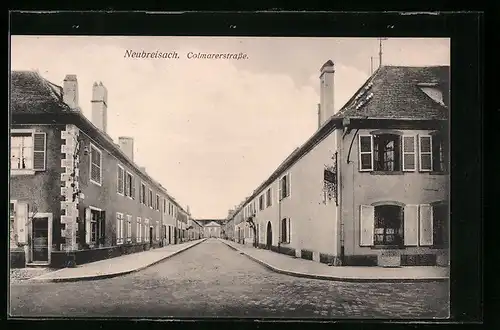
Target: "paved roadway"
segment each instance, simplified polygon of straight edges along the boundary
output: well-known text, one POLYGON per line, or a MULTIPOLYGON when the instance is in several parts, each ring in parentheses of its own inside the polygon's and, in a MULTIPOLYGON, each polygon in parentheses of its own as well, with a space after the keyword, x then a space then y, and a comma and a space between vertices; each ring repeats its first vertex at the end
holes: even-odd
POLYGON ((209 240, 143 271, 116 278, 92 281, 63 283, 41 283, 25 282, 11 286, 11 316, 113 317, 235 317, 334 318, 366 317, 389 318, 443 318, 448 316, 448 283, 387 284, 334 282, 293 277, 272 272, 214 239, 209 240))

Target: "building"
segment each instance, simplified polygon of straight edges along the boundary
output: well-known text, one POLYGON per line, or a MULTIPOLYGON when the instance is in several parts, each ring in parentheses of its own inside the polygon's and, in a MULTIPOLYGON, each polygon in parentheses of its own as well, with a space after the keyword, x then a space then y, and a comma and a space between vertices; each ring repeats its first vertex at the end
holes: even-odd
POLYGON ((92 122, 82 114, 78 101, 78 82, 75 75, 66 75, 62 88, 46 80, 36 72, 26 71, 13 71, 11 75, 11 107, 10 220, 11 227, 10 245, 11 266, 18 267, 33 264, 44 264, 56 267, 78 264, 135 252, 176 242, 170 238, 179 231, 177 218, 186 213, 157 181, 150 177, 144 168, 139 167, 134 161, 134 141, 132 137, 120 137, 117 145, 107 133, 108 91, 102 83, 94 83, 92 90, 92 122))
POLYGON ((200 223, 193 219, 189 218, 188 227, 188 239, 190 240, 194 240, 203 238, 204 231, 203 227, 200 223))
POLYGON ((259 247, 294 256, 334 265, 378 265, 382 266, 417 265, 448 265, 448 193, 449 184, 448 165, 449 66, 419 67, 381 66, 338 112, 334 107, 334 63, 328 60, 320 71, 320 103, 318 109, 318 129, 305 143, 294 151, 232 214, 230 219, 234 224, 235 241, 246 244, 256 243, 259 247))

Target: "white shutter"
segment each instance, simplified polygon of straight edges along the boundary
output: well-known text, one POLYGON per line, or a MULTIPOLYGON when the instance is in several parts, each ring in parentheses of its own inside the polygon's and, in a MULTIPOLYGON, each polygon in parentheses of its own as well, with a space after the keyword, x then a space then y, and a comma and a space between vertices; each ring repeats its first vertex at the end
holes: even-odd
POLYGON ((91 212, 90 208, 86 208, 85 211, 85 242, 88 243, 90 242, 91 238, 91 212))
POLYGON ((362 171, 373 171, 374 168, 373 163, 373 136, 371 135, 359 135, 358 151, 359 157, 359 170, 362 171), (367 150, 363 150, 362 147, 362 140, 366 140, 368 139, 369 141, 369 149, 367 150), (364 167, 363 166, 363 161, 362 163, 363 156, 368 156, 370 161, 368 165, 364 167))
POLYGON ((26 243, 27 237, 26 232, 28 217, 28 204, 26 203, 17 203, 16 214, 16 226, 18 238, 18 242, 21 243, 26 243))
POLYGON ((405 246, 418 246, 418 228, 419 224, 418 220, 419 216, 419 205, 406 205, 404 209, 404 242, 405 246))
POLYGON ((122 214, 120 217, 120 237, 123 241, 124 237, 124 219, 122 214))
POLYGON ((406 135, 402 137, 402 165, 403 171, 416 171, 416 148, 417 144, 416 140, 416 136, 410 135, 406 135))
POLYGON ((374 237, 374 220, 375 222, 374 213, 374 207, 369 205, 360 205, 360 246, 372 246, 374 237))
POLYGON ((420 246, 429 246, 433 245, 433 217, 432 206, 428 204, 421 204, 419 210, 420 210, 419 214, 420 222, 420 246))

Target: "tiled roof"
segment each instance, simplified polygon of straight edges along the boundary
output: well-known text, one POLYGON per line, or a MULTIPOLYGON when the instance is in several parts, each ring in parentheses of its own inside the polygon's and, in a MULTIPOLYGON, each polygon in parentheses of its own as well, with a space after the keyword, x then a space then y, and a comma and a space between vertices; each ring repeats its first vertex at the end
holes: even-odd
POLYGON ((62 111, 67 111, 71 109, 62 101, 62 88, 48 81, 34 71, 11 71, 11 89, 10 106, 12 113, 56 113, 62 111))
POLYGON ((443 94, 444 101, 448 106, 449 92, 449 66, 412 67, 394 66, 381 66, 334 117, 393 119, 418 119, 427 120, 448 118, 448 108, 438 103, 421 90, 420 83, 435 85, 443 94), (358 106, 362 100, 366 102, 358 106))

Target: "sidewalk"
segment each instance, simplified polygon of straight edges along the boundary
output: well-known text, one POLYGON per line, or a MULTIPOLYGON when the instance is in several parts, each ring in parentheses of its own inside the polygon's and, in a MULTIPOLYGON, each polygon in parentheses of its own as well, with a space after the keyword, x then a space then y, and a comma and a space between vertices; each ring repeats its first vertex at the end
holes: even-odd
POLYGON ((282 254, 263 249, 258 249, 251 247, 242 245, 231 241, 220 240, 230 247, 244 254, 251 259, 278 273, 300 277, 335 281, 358 282, 382 282, 386 283, 403 282, 444 281, 448 280, 449 276, 449 269, 444 267, 421 266, 392 268, 352 266, 330 266, 314 261, 295 258, 282 254))
POLYGON ((188 249, 198 244, 202 243, 205 239, 198 240, 174 245, 169 245, 165 247, 121 256, 115 258, 107 259, 81 265, 74 268, 65 268, 40 276, 31 279, 31 281, 56 282, 68 282, 75 281, 92 280, 108 278, 124 275, 144 269, 188 249))

